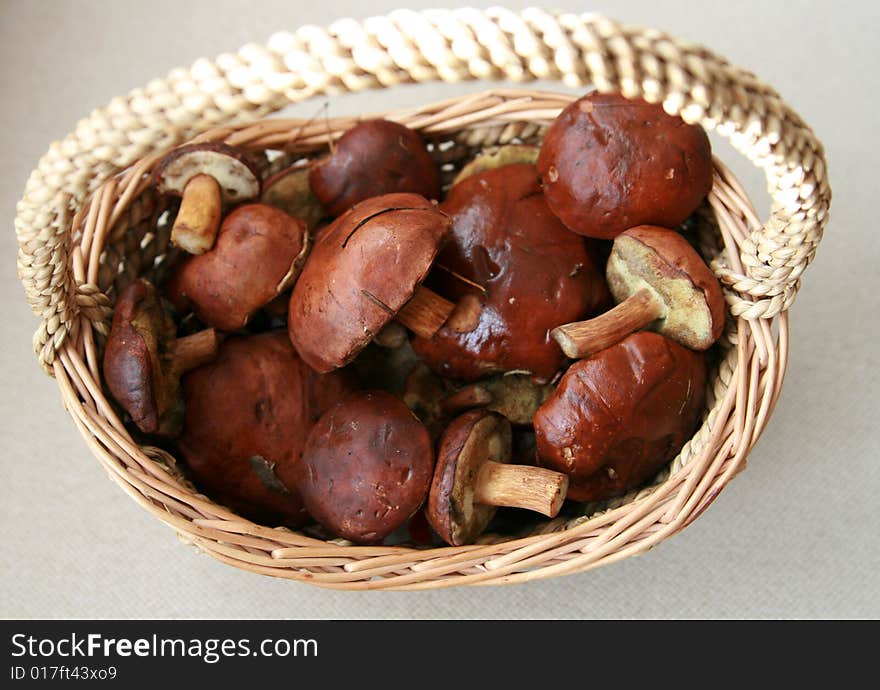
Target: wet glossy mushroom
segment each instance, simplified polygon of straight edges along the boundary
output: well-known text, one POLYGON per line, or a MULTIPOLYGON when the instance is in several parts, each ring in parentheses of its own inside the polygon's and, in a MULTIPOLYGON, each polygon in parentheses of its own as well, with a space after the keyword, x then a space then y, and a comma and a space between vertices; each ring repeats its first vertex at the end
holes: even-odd
POLYGON ((681 118, 668 115, 661 106, 624 98, 620 95, 593 92, 567 106, 549 127, 543 140, 537 165, 546 198, 552 210, 571 230, 590 237, 611 239, 628 228, 643 224, 674 228, 683 222, 698 206, 711 189, 713 169, 710 142, 704 130, 699 125, 688 125, 681 118))
POLYGON ((137 427, 145 433, 171 437, 179 434, 183 420, 183 406, 179 386, 179 378, 183 373, 212 359, 217 354, 218 342, 216 333, 212 328, 181 338, 176 338, 174 323, 156 288, 146 279, 138 279, 127 286, 118 297, 104 354, 102 367, 105 381, 113 397, 129 415, 137 427))
POLYGON ((397 192, 415 193, 430 199, 438 199, 440 195, 440 171, 431 158, 420 135, 401 124, 381 119, 376 119, 360 123, 343 134, 331 154, 311 165, 310 180, 312 191, 333 217, 339 216, 356 204, 369 198, 397 192))
POLYGON ((550 210, 542 195, 534 166, 515 163, 467 177, 451 189, 441 208, 452 220, 452 237, 438 256, 428 284, 457 303, 457 310, 433 338, 415 337, 412 342, 413 348, 439 375, 464 381, 475 381, 492 374, 513 371, 526 372, 543 381, 549 381, 566 360, 550 337, 550 330, 563 323, 593 315, 611 301, 595 253, 595 243, 569 231, 550 210))
POLYGON ((448 427, 440 442, 428 503, 427 517, 433 528, 444 541, 453 546, 473 543, 490 523, 498 507, 524 508, 553 518, 557 515, 566 497, 568 477, 562 473, 537 467, 511 464, 512 434, 510 423, 503 416, 484 410, 472 410, 455 419, 448 427))
POLYGON ((154 172, 153 182, 160 193, 181 197, 181 203, 171 231, 171 242, 192 254, 202 254, 213 246, 220 225, 223 204, 236 204, 257 198, 260 192, 260 178, 255 164, 246 152, 218 143, 200 143, 178 147, 164 157, 154 172))
POLYGON ((694 248, 678 233, 668 229, 650 226, 640 226, 626 231, 616 238, 607 264, 606 279, 618 306, 592 319, 563 325, 552 330, 552 335, 569 358, 581 358, 610 346, 638 329, 650 328, 694 350, 706 350, 721 336, 725 319, 725 302, 719 281, 694 248))
POLYGON ((318 371, 328 371, 351 362, 362 349, 395 318, 414 332, 428 335, 436 332, 452 312, 454 305, 421 285, 436 255, 449 233, 449 218, 432 203, 416 194, 389 194, 364 201, 339 218, 318 236, 309 259, 294 288, 289 305, 288 324, 291 341, 305 360, 318 371))
POLYGON ((264 204, 254 203, 238 207, 224 218, 215 246, 208 252, 199 256, 186 257, 174 269, 166 287, 166 294, 179 310, 192 309, 202 322, 224 331, 234 331, 244 327, 255 312, 289 289, 297 278, 309 251, 308 233, 304 223, 281 210, 264 204))
POLYGON ((568 474, 570 480, 568 498, 579 501, 596 501, 620 495, 648 480, 675 457, 694 432, 704 406, 706 367, 704 356, 654 332, 642 331, 629 336, 620 342, 572 365, 561 379, 553 395, 538 409, 534 421, 539 465, 568 474))
POLYGON ((178 442, 179 452, 199 488, 216 500, 247 517, 270 524, 302 525, 308 518, 297 489, 302 454, 309 431, 324 411, 356 388, 353 379, 347 371, 321 375, 313 371, 298 357, 283 330, 249 336, 232 336, 224 341, 216 360, 189 373, 184 379, 187 412, 184 432, 178 442))
POLYGON ((335 535, 359 543, 378 543, 409 520, 423 504, 430 485, 434 463, 432 443, 425 427, 399 399, 384 391, 364 391, 349 396, 326 411, 310 432, 303 457, 303 472, 299 487, 306 508, 315 519, 335 535))

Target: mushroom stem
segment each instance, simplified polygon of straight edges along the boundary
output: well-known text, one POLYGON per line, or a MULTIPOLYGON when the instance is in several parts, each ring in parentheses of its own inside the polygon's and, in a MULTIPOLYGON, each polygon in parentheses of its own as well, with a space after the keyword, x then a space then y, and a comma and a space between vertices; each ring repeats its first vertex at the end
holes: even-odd
POLYGON ((182 200, 171 233, 171 242, 191 254, 203 254, 213 247, 219 229, 222 212, 222 203, 220 186, 212 176, 205 174, 197 174, 188 181, 183 191, 182 200))
POLYGON ((402 324, 421 337, 430 338, 442 327, 454 309, 455 305, 427 288, 420 285, 416 290, 413 297, 401 308, 396 317, 402 324))
POLYGON ((483 407, 493 402, 494 398, 490 391, 480 385, 470 385, 444 398, 441 404, 444 411, 454 415, 466 410, 476 407, 483 407))
POLYGON ((176 339, 171 346, 173 368, 178 374, 182 374, 214 359, 217 355, 219 344, 217 333, 212 327, 194 334, 176 339))
POLYGON ((568 475, 543 468, 486 461, 481 466, 477 476, 475 487, 475 499, 478 503, 501 507, 512 507, 528 509, 553 518, 559 513, 566 496, 569 480, 568 475))
POLYGON ((611 346, 633 333, 644 328, 664 314, 664 305, 660 298, 650 289, 644 288, 637 291, 612 309, 592 319, 566 324, 553 329, 551 334, 567 357, 574 359, 580 359, 611 346))

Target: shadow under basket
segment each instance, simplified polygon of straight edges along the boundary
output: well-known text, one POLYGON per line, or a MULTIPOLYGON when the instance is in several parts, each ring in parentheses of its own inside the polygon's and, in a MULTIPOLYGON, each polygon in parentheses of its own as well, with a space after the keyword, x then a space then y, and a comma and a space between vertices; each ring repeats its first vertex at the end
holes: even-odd
MULTIPOLYGON (((456 585, 511 583, 578 572, 644 552, 694 521, 740 469, 774 411, 786 368, 789 329, 787 313, 822 234, 830 201, 822 147, 810 129, 770 87, 704 49, 649 29, 627 27, 594 15, 556 14, 536 9, 516 13, 497 8, 486 10, 401 11, 360 21, 342 20, 325 29, 310 27, 273 36, 266 46, 253 45, 176 71, 97 110, 41 159, 18 206, 19 272, 31 305, 42 321, 33 341, 41 364, 57 381, 66 407, 96 458, 128 495, 189 542, 221 561, 248 571, 342 589, 426 589, 456 585), (134 439, 103 389, 99 362, 116 294, 140 275, 159 281, 175 250, 170 247, 166 202, 150 187, 149 174, 166 151, 189 140, 222 141, 258 152, 266 173, 322 153, 358 118, 303 120, 264 118, 288 105, 316 96, 423 81, 532 80, 539 78, 663 103, 667 111, 722 135, 766 174, 772 201, 768 220, 762 223, 733 174, 716 159, 713 190, 692 221, 698 247, 724 286, 728 309, 726 330, 718 346, 701 425, 671 464, 649 486, 603 504, 569 506, 561 518, 533 522, 515 534, 486 533, 477 544, 459 547, 361 546, 252 523, 194 491, 170 453, 134 439)), ((540 143, 545 128, 574 96, 504 88, 379 115, 416 129, 428 142, 448 184, 461 165, 483 149, 514 142, 540 143)))

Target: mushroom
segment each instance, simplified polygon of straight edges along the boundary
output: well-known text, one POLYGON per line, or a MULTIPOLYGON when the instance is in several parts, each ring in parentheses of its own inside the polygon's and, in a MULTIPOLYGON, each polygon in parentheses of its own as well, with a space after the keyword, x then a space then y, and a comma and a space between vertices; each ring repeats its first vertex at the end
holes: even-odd
POLYGON ((260 178, 255 164, 244 151, 219 143, 199 143, 178 147, 165 156, 154 171, 153 181, 159 193, 183 197, 172 229, 170 241, 191 254, 202 254, 213 246, 220 224, 223 204, 234 204, 257 198, 260 192, 260 178))
POLYGON ((522 163, 534 165, 537 160, 540 150, 537 146, 518 144, 510 144, 484 151, 465 165, 453 180, 452 187, 466 178, 484 171, 512 164, 522 163))
POLYGON ((567 474, 570 480, 567 498, 579 501, 597 501, 619 495, 649 479, 677 454, 695 429, 704 405, 706 374, 705 356, 654 332, 640 331, 586 359, 574 363, 562 377, 553 394, 536 412, 534 421, 539 465, 567 474))
POLYGON ((494 168, 468 177, 453 187, 439 208, 452 219, 452 236, 437 258, 429 284, 458 304, 456 313, 433 338, 415 337, 411 344, 418 355, 440 375, 470 383, 492 374, 513 371, 527 372, 542 381, 549 381, 566 360, 548 334, 554 326, 597 313, 610 299, 595 253, 595 243, 569 231, 551 212, 541 192, 535 168, 525 163, 494 168))
POLYGON ((212 359, 217 354, 218 342, 216 333, 212 328, 181 338, 175 338, 175 325, 156 288, 147 279, 138 279, 131 283, 120 293, 115 306, 112 323, 103 358, 103 372, 106 383, 113 397, 131 417, 135 425, 144 433, 172 437, 179 433, 182 425, 183 407, 179 387, 179 378, 183 373, 212 359))
POLYGON ((463 387, 442 399, 441 404, 444 410, 453 414, 472 408, 480 407, 499 413, 515 425, 521 426, 530 425, 536 411, 550 395, 554 389, 553 385, 536 383, 529 375, 510 373, 497 376, 463 387))
POLYGON ((298 276, 309 250, 308 232, 304 223, 281 210, 264 204, 254 203, 238 207, 224 218, 215 247, 203 255, 185 257, 174 269, 166 287, 166 294, 180 311, 192 307, 200 321, 224 331, 233 331, 243 328, 255 312, 291 287, 298 276))
POLYGON ((309 183, 309 168, 301 165, 294 165, 280 171, 271 176, 264 182, 260 202, 279 208, 292 216, 300 219, 305 222, 310 232, 316 229, 320 221, 326 217, 327 211, 311 190, 309 183))
POLYGON ((425 198, 414 194, 390 194, 362 201, 321 233, 294 288, 289 305, 288 323, 291 340, 305 361, 316 370, 325 372, 349 363, 394 318, 414 332, 429 336, 437 331, 450 315, 455 305, 421 285, 440 247, 449 234, 449 218, 425 198))
POLYGON ((472 410, 455 419, 449 426, 440 441, 436 467, 429 494, 427 516, 432 527, 443 540, 453 546, 473 543, 488 526, 498 507, 514 507, 535 511, 549 517, 557 516, 566 496, 568 477, 562 473, 538 467, 510 464, 512 448, 512 433, 510 423, 501 415, 484 410, 472 410))
POLYGON ((611 239, 628 228, 643 224, 677 227, 692 213, 711 189, 713 170, 710 142, 700 125, 688 125, 681 118, 668 115, 661 105, 626 99, 622 95, 593 92, 567 106, 550 125, 543 140, 537 166, 547 201, 554 213, 573 231, 589 237, 611 239))
POLYGON ((566 324, 553 329, 552 335, 567 357, 578 359, 608 347, 636 330, 648 327, 694 350, 707 350, 720 336, 724 328, 725 302, 719 281, 692 246, 677 232, 660 227, 640 226, 626 231, 615 239, 607 264, 606 277, 612 294, 618 303, 616 307, 590 320, 566 324))
POLYGON ((299 489, 307 510, 318 522, 335 535, 359 543, 378 543, 409 520, 422 505, 430 485, 434 461, 432 445, 428 432, 402 401, 383 391, 365 391, 352 394, 326 411, 309 433, 303 457, 303 469, 299 489))
POLYGON ((178 442, 178 449, 196 484, 215 499, 245 516, 270 524, 282 524, 293 527, 303 524, 308 518, 297 489, 302 452, 310 429, 324 411, 356 388, 347 370, 320 376, 299 359, 283 330, 248 336, 231 336, 224 341, 216 360, 189 373, 183 381, 187 408, 184 432, 178 442))
POLYGON ((333 217, 338 217, 356 204, 369 198, 397 192, 415 193, 430 199, 438 199, 441 191, 439 171, 418 134, 401 124, 381 119, 375 119, 360 123, 343 134, 330 155, 311 164, 309 179, 312 191, 333 217))

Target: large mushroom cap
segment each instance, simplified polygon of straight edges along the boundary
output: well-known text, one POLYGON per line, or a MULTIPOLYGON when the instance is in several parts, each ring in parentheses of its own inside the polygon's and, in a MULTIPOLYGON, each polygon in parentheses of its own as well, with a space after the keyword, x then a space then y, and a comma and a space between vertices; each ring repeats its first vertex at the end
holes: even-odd
POLYGON ((307 229, 304 223, 281 210, 264 204, 253 203, 238 207, 224 218, 214 248, 202 255, 187 257, 176 267, 169 281, 170 297, 177 307, 186 303, 203 322, 224 331, 232 331, 245 327, 253 313, 289 288, 298 275, 308 253, 309 246, 307 229))
POLYGON ((339 216, 358 203, 372 197, 399 192, 415 193, 430 199, 439 199, 441 189, 439 171, 418 134, 401 124, 381 119, 362 122, 346 132, 339 140, 332 155, 315 163, 311 168, 309 181, 315 195, 333 216, 339 216))
POLYGON ((551 379, 566 359, 550 337, 550 330, 560 324, 591 315, 611 299, 590 241, 569 231, 552 213, 542 195, 534 166, 516 163, 469 176, 454 186, 440 208, 452 218, 452 236, 439 255, 428 285, 437 285, 437 291, 465 305, 470 302, 474 319, 460 328, 450 320, 433 338, 413 338, 413 349, 440 375, 471 382, 491 374, 515 370, 528 372, 541 379, 551 379))
POLYGON ((661 319, 656 325, 657 331, 692 349, 706 350, 721 336, 725 319, 725 301, 719 281, 693 247, 678 233, 664 228, 649 226, 639 226, 628 230, 616 238, 608 261, 606 274, 609 287, 616 301, 622 302, 637 291, 646 288, 653 291, 665 306, 661 319))
POLYGON ((413 296, 417 288, 425 278, 436 255, 449 233, 449 218, 425 198, 414 194, 389 194, 364 201, 339 218, 321 233, 294 288, 289 305, 288 325, 291 340, 305 361, 318 371, 326 371, 348 364, 360 351, 401 309, 413 296))
POLYGON ((593 501, 619 495, 648 479, 675 456, 693 432, 702 411, 705 393, 706 365, 704 356, 654 332, 642 331, 571 366, 559 382, 554 394, 539 408, 534 418, 539 464, 569 475, 571 480, 568 497, 574 500, 593 501))
POLYGON ((283 330, 251 336, 234 336, 225 341, 216 360, 191 372, 184 380, 187 409, 185 429, 178 443, 179 450, 198 486, 219 501, 251 518, 275 524, 301 525, 307 517, 296 487, 303 449, 311 427, 324 411, 355 388, 346 371, 320 375, 310 369, 297 355, 283 330))
POLYGON ((710 143, 705 131, 698 125, 688 125, 681 118, 668 115, 661 106, 624 98, 620 95, 593 92, 566 107, 546 131, 537 165, 546 198, 554 213, 573 231, 591 237, 611 239, 628 228, 643 224, 677 227, 696 209, 712 186, 712 163, 710 143))
POLYGON ((255 163, 248 154, 241 150, 219 143, 198 143, 183 146, 173 150, 166 156, 155 170, 153 179, 158 191, 163 194, 182 195, 188 182, 198 175, 203 174, 213 178, 218 183, 223 201, 232 204, 256 198, 260 195, 260 177, 255 163))
POLYGON ((453 420, 443 435, 438 449, 437 462, 429 496, 427 515, 429 522, 441 538, 450 545, 471 544, 487 527, 497 511, 497 507, 478 502, 475 489, 481 468, 488 462, 509 463, 511 458, 512 432, 509 422, 500 415, 483 410, 472 410, 453 420))
POLYGON ((145 279, 138 279, 129 284, 118 296, 103 359, 103 372, 106 383, 111 393, 141 431, 152 434, 174 435, 180 428, 182 411, 178 391, 178 380, 172 371, 169 347, 175 336, 175 325, 165 308, 155 287, 145 279))
POLYGON ((426 429, 400 400, 383 391, 368 391, 351 395, 328 410, 310 432, 304 455, 303 475, 299 487, 303 500, 310 514, 325 527, 338 536, 360 543, 379 542, 408 520, 422 505, 431 482, 434 459, 431 441, 426 429))

